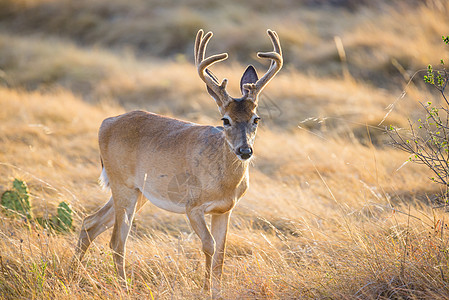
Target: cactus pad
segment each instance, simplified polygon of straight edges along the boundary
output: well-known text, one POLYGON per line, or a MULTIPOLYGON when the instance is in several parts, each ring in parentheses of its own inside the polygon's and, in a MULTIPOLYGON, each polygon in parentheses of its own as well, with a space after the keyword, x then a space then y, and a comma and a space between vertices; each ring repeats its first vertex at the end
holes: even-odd
POLYGON ((2 194, 1 201, 1 205, 8 211, 7 213, 11 215, 15 215, 19 214, 24 216, 28 219, 31 219, 31 208, 30 199, 29 195, 28 188, 25 182, 17 179, 15 179, 13 183, 13 189, 6 191, 2 194))
POLYGON ((73 219, 72 216, 72 210, 69 205, 65 202, 61 202, 58 206, 57 211, 57 217, 59 221, 58 223, 59 227, 63 230, 69 230, 72 226, 73 219))

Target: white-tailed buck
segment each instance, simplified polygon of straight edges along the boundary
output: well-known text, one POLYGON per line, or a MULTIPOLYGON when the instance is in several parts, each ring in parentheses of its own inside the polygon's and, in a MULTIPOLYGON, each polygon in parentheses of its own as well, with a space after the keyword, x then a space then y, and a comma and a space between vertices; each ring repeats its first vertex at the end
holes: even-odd
POLYGON ((219 81, 208 68, 214 64, 224 60, 229 56, 225 53, 205 58, 206 47, 212 36, 211 31, 204 36, 201 29, 196 36, 194 53, 196 66, 199 76, 206 84, 207 90, 217 103, 223 122, 223 127, 205 126, 142 111, 134 111, 104 120, 99 131, 99 145, 103 167, 101 177, 102 183, 111 189, 112 197, 100 210, 84 219, 77 247, 76 259, 81 260, 92 241, 105 230, 113 226, 113 231, 110 243, 117 273, 124 281, 126 277, 124 268, 125 246, 135 214, 143 205, 147 199, 158 207, 176 213, 186 214, 192 228, 201 240, 206 260, 204 289, 210 293, 212 276, 214 290, 219 290, 222 272, 229 218, 233 208, 248 188, 248 165, 253 153, 253 145, 259 120, 256 112, 259 94, 281 68, 283 64, 281 48, 278 36, 275 31, 267 30, 275 51, 258 53, 258 57, 272 60, 267 72, 259 80, 254 67, 248 66, 241 79, 240 85, 242 97, 233 99, 226 91, 227 80, 219 81), (211 214, 211 229, 206 225, 205 214, 211 214))

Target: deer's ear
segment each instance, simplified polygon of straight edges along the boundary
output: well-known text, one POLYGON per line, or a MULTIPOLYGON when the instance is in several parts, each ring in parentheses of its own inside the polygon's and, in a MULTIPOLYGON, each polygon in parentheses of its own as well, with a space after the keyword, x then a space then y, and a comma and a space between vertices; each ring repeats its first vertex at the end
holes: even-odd
POLYGON ((252 65, 249 65, 246 69, 242 76, 240 83, 240 88, 243 95, 245 95, 247 92, 243 87, 244 84, 251 83, 256 83, 258 79, 258 77, 257 73, 255 69, 252 65))

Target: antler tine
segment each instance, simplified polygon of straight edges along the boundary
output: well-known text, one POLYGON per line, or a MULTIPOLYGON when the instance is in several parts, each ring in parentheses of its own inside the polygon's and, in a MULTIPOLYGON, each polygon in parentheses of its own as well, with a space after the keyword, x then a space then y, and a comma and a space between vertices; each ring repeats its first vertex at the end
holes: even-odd
POLYGON ((227 84, 227 79, 223 79, 222 83, 219 85, 218 81, 211 71, 206 69, 216 63, 224 60, 228 58, 228 54, 226 53, 219 54, 213 55, 205 59, 205 53, 207 45, 214 33, 210 32, 203 36, 204 33, 202 29, 198 31, 196 38, 194 50, 195 62, 199 76, 205 82, 207 86, 211 89, 218 95, 228 95, 225 89, 227 84))
MULTIPOLYGON (((221 54, 214 55, 204 60, 197 66, 200 77, 205 76, 205 70, 209 67, 216 63, 224 60, 228 58, 228 55, 225 53, 221 54)), ((223 79, 223 82, 227 82, 227 79, 223 79)))
POLYGON ((270 59, 272 60, 271 64, 267 72, 254 84, 245 84, 243 87, 248 90, 251 91, 254 99, 263 89, 277 73, 282 67, 283 63, 282 51, 281 48, 279 38, 276 32, 271 30, 267 30, 267 33, 269 36, 273 45, 274 51, 270 52, 258 52, 257 55, 259 58, 270 59))
POLYGON ((194 53, 195 65, 198 65, 198 52, 200 45, 201 42, 203 37, 204 31, 201 29, 200 29, 197 34, 195 41, 194 49, 194 53))
POLYGON ((205 54, 205 50, 210 39, 212 38, 213 34, 212 32, 208 32, 203 38, 203 32, 201 29, 198 34, 200 35, 198 40, 195 42, 199 44, 198 45, 196 56, 197 62, 198 64, 202 62, 204 59, 205 54))

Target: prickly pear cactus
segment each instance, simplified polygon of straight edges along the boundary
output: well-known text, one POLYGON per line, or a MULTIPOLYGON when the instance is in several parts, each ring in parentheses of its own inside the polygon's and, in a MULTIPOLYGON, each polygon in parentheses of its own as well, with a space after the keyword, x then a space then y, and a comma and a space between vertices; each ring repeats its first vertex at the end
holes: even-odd
POLYGON ((28 219, 32 219, 31 212, 31 207, 29 193, 28 188, 25 182, 17 179, 14 179, 13 186, 12 190, 5 191, 2 195, 1 200, 1 205, 7 210, 7 214, 12 215, 23 215, 28 219))
POLYGON ((17 179, 14 179, 13 184, 13 189, 15 189, 19 194, 21 198, 28 202, 29 198, 29 191, 27 186, 25 182, 17 179))
POLYGON ((71 229, 73 220, 72 215, 73 212, 69 205, 65 202, 61 202, 58 207, 57 210, 57 217, 59 221, 59 228, 66 231, 71 229))

